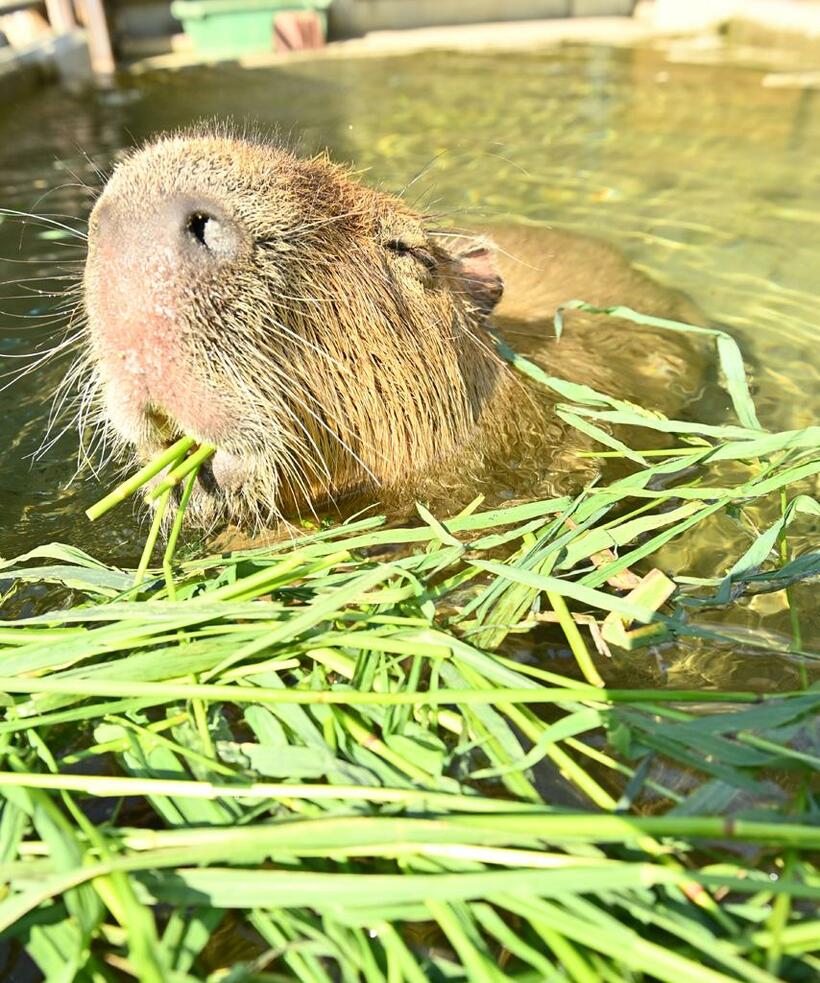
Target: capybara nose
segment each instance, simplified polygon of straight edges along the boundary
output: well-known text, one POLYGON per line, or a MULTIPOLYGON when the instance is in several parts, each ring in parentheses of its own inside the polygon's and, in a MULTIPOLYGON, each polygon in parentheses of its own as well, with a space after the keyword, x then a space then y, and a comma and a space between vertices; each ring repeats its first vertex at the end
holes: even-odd
POLYGON ((89 251, 84 283, 90 338, 104 386, 108 417, 131 443, 145 443, 147 434, 160 440, 181 431, 215 442, 224 439, 231 423, 219 400, 203 381, 209 369, 211 352, 200 350, 195 358, 193 345, 202 337, 187 319, 191 310, 215 310, 235 269, 253 247, 252 238, 230 209, 209 195, 153 189, 142 196, 104 194, 95 208, 89 228, 89 251))
MULTIPOLYGON (((195 274, 197 269, 235 260, 243 253, 247 238, 240 224, 217 202, 197 195, 177 194, 144 200, 134 207, 129 202, 101 200, 96 209, 90 232, 91 244, 101 247, 109 264, 124 265, 138 257, 142 260, 149 256, 162 255, 166 263, 176 264, 189 274, 195 274)), ((173 271, 165 269, 166 276, 173 271)))
POLYGON ((217 259, 231 259, 236 257, 241 240, 234 222, 214 213, 213 207, 190 207, 188 202, 184 202, 181 209, 183 234, 194 247, 205 250, 217 259))

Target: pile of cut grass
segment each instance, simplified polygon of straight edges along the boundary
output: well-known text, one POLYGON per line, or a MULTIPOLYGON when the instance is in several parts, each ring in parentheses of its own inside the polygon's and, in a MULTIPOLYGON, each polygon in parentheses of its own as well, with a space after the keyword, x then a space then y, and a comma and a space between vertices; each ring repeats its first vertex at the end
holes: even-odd
POLYGON ((116 570, 69 546, 48 545, 0 566, 4 582, 64 585, 77 603, 2 625, 0 742, 0 929, 14 960, 23 948, 49 980, 416 981, 428 980, 726 981, 814 980, 820 975, 818 897, 817 719, 820 692, 809 684, 817 656, 805 648, 791 590, 820 573, 820 551, 790 555, 789 525, 820 514, 808 491, 820 468, 820 428, 774 434, 760 430, 734 343, 718 336, 722 371, 740 423, 719 427, 673 420, 544 375, 509 352, 509 358, 565 398, 557 412, 635 464, 630 475, 569 497, 481 512, 480 502, 443 522, 419 506, 419 524, 397 529, 372 516, 269 547, 178 562, 167 549, 162 568, 116 570), (606 689, 604 650, 628 660, 639 647, 690 638, 732 645, 733 629, 703 621, 702 612, 737 605, 758 591, 781 591, 792 608, 793 644, 784 652, 766 633, 742 639, 800 667, 801 688, 780 693, 606 689), (744 530, 749 546, 708 577, 666 576, 652 561, 660 548, 718 514, 744 530), (574 679, 504 655, 508 635, 523 636, 546 621, 558 625, 579 666, 574 679), (672 434, 674 446, 636 453, 609 432, 612 423, 672 434), (753 522, 774 509, 777 516, 763 528, 753 522))

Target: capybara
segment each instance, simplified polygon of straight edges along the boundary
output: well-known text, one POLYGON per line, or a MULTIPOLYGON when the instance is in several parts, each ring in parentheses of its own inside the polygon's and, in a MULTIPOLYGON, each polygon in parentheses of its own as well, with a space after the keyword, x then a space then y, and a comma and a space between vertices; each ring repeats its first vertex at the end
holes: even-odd
POLYGON ((553 373, 662 410, 681 405, 696 386, 687 341, 605 317, 572 313, 560 341, 549 328, 555 305, 577 296, 599 305, 620 304, 673 318, 692 316, 688 301, 636 271, 609 245, 571 233, 529 226, 483 229, 475 234, 448 228, 416 211, 401 198, 366 186, 325 156, 303 159, 273 142, 202 129, 158 138, 118 164, 92 211, 84 282, 89 361, 101 418, 117 440, 145 460, 184 432, 218 449, 200 475, 188 510, 195 522, 260 526, 365 499, 437 498, 455 505, 461 490, 471 498, 494 469, 505 468, 513 492, 524 496, 587 474, 553 409, 550 396, 518 375, 496 353, 489 325, 553 373))

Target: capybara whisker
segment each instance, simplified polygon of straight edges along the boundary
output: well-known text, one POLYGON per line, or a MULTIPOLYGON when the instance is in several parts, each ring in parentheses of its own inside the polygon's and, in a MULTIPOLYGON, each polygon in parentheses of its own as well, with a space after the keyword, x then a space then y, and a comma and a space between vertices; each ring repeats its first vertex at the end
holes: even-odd
POLYGON ((0 207, 0 215, 6 215, 10 217, 23 220, 23 224, 28 224, 28 221, 37 222, 54 229, 58 229, 83 240, 87 240, 87 233, 49 216, 15 209, 4 208, 0 207))

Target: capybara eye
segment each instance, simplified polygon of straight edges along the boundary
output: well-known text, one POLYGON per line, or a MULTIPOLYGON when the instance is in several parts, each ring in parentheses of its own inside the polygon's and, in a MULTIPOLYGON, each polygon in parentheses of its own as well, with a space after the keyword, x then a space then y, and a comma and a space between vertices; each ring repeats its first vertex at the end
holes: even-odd
POLYGON ((400 255, 405 255, 410 253, 411 249, 406 243, 399 239, 393 239, 395 240, 390 240, 385 243, 386 248, 400 255))
POLYGON ((429 271, 433 270, 436 265, 434 257, 427 251, 422 248, 416 247, 412 247, 400 239, 394 239, 385 243, 386 247, 397 254, 410 256, 419 262, 429 271))

